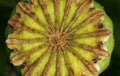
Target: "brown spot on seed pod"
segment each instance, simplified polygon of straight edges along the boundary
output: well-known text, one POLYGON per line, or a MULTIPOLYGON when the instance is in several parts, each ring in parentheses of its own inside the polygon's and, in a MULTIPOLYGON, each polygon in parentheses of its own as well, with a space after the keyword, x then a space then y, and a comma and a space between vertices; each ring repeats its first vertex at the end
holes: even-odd
MULTIPOLYGON (((15 47, 13 50, 15 51, 13 52, 18 52, 19 50, 19 49, 15 47)), ((7 43, 7 42, 6 41, 6 43, 7 43)))
POLYGON ((20 13, 17 13, 18 18, 21 18, 22 17, 20 13))
POLYGON ((17 29, 12 26, 10 26, 11 31, 13 32, 17 29))
POLYGON ((98 61, 95 57, 93 60, 94 63, 97 63, 98 61))
POLYGON ((96 56, 93 60, 94 63, 96 63, 103 58, 100 56, 97 57, 96 56))
POLYGON ((22 63, 22 64, 23 69, 26 65, 27 67, 27 62, 26 61, 22 63))
POLYGON ((99 41, 97 47, 101 47, 99 48, 103 47, 103 42, 101 41, 99 41))
POLYGON ((104 23, 98 23, 97 27, 98 29, 102 29, 104 25, 102 24, 104 23))
POLYGON ((94 7, 90 7, 89 10, 89 12, 92 12, 95 8, 94 7))

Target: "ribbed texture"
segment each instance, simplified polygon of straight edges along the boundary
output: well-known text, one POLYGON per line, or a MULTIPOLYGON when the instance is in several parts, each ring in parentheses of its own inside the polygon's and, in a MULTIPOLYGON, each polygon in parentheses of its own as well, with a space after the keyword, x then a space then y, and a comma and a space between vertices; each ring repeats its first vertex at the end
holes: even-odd
POLYGON ((17 7, 16 10, 17 14, 11 17, 9 21, 8 22, 13 28, 13 33, 9 35, 8 39, 6 40, 6 44, 7 42, 9 48, 14 50, 12 54, 11 55, 11 63, 18 66, 23 64, 25 68, 23 70, 23 76, 95 76, 99 74, 99 70, 97 69, 96 65, 98 61, 105 57, 109 57, 110 55, 109 53, 105 48, 103 40, 109 37, 111 33, 103 24, 104 18, 104 14, 103 10, 100 10, 96 8, 94 8, 92 0, 31 0, 30 2, 24 1, 19 2, 17 7), (74 58, 72 60, 72 62, 70 58, 74 58), (90 38, 92 40, 87 40, 90 38), (92 27, 93 28, 88 28, 88 27, 92 27), (93 42, 94 43, 89 43, 89 42, 93 42), (64 69, 64 74, 63 71, 63 67, 64 69), (78 66, 79 64, 80 62, 80 66, 78 66), (43 66, 40 64, 44 64, 43 66), (60 10, 65 9, 62 11, 60 10), (64 13, 59 13, 62 12, 64 13), (81 51, 83 52, 78 52, 81 51))

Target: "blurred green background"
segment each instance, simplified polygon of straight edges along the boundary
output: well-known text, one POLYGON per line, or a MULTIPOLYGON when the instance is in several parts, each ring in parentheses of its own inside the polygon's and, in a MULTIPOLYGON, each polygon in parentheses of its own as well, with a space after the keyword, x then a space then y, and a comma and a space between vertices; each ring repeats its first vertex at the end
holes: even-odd
MULTIPOLYGON (((103 72, 100 76, 120 76, 120 0, 97 0, 100 4, 104 6, 104 8, 106 11, 106 12, 111 18, 113 22, 114 26, 114 31, 115 43, 115 47, 113 52, 111 61, 110 65, 107 70, 103 72)), ((7 23, 8 20, 11 13, 13 9, 20 0, 0 0, 0 76, 20 76, 19 72, 15 70, 16 69, 12 66, 13 65, 9 63, 9 56, 10 52, 6 50, 5 39, 6 39, 5 36, 5 30, 7 23)))

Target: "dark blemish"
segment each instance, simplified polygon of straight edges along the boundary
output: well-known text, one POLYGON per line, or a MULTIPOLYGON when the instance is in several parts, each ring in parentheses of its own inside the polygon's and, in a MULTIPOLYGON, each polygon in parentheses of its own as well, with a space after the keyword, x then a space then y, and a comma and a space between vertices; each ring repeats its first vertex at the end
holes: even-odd
POLYGON ((10 25, 10 29, 12 33, 16 30, 17 29, 15 29, 11 26, 10 25))
POLYGON ((17 13, 17 15, 20 19, 21 18, 21 14, 19 13, 17 13))
POLYGON ((103 42, 101 41, 98 42, 98 47, 102 47, 103 46, 103 42))
POLYGON ((94 7, 90 7, 89 10, 89 12, 92 12, 94 9, 94 7))
POLYGON ((98 23, 98 24, 97 28, 100 29, 104 28, 103 27, 103 23, 98 23))
POLYGON ((14 27, 10 25, 11 30, 14 31, 15 31, 15 28, 14 27))
POLYGON ((27 64, 27 62, 23 62, 22 65, 22 67, 25 67, 27 64))
MULTIPOLYGON (((13 48, 14 52, 18 52, 19 51, 18 48, 13 48)), ((13 30, 15 30, 14 28, 13 30)))
POLYGON ((93 60, 94 63, 97 63, 98 61, 97 57, 96 59, 95 57, 93 60))
POLYGON ((99 56, 100 57, 95 57, 93 60, 94 63, 97 63, 99 59, 100 60, 103 59, 99 56))

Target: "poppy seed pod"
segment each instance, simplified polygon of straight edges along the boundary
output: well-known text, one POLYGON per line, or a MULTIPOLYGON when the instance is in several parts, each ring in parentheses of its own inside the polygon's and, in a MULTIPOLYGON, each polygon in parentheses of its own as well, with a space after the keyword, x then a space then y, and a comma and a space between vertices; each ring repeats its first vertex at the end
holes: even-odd
POLYGON ((107 68, 109 64, 114 44, 113 33, 113 27, 112 23, 110 19, 106 14, 104 10, 101 5, 100 5, 96 2, 92 0, 29 0, 19 2, 15 9, 16 9, 15 12, 8 22, 12 29, 12 33, 8 35, 6 42, 9 48, 13 50, 10 57, 10 62, 16 66, 18 66, 23 65, 24 67, 22 70, 22 75, 25 76, 97 76, 107 68))

